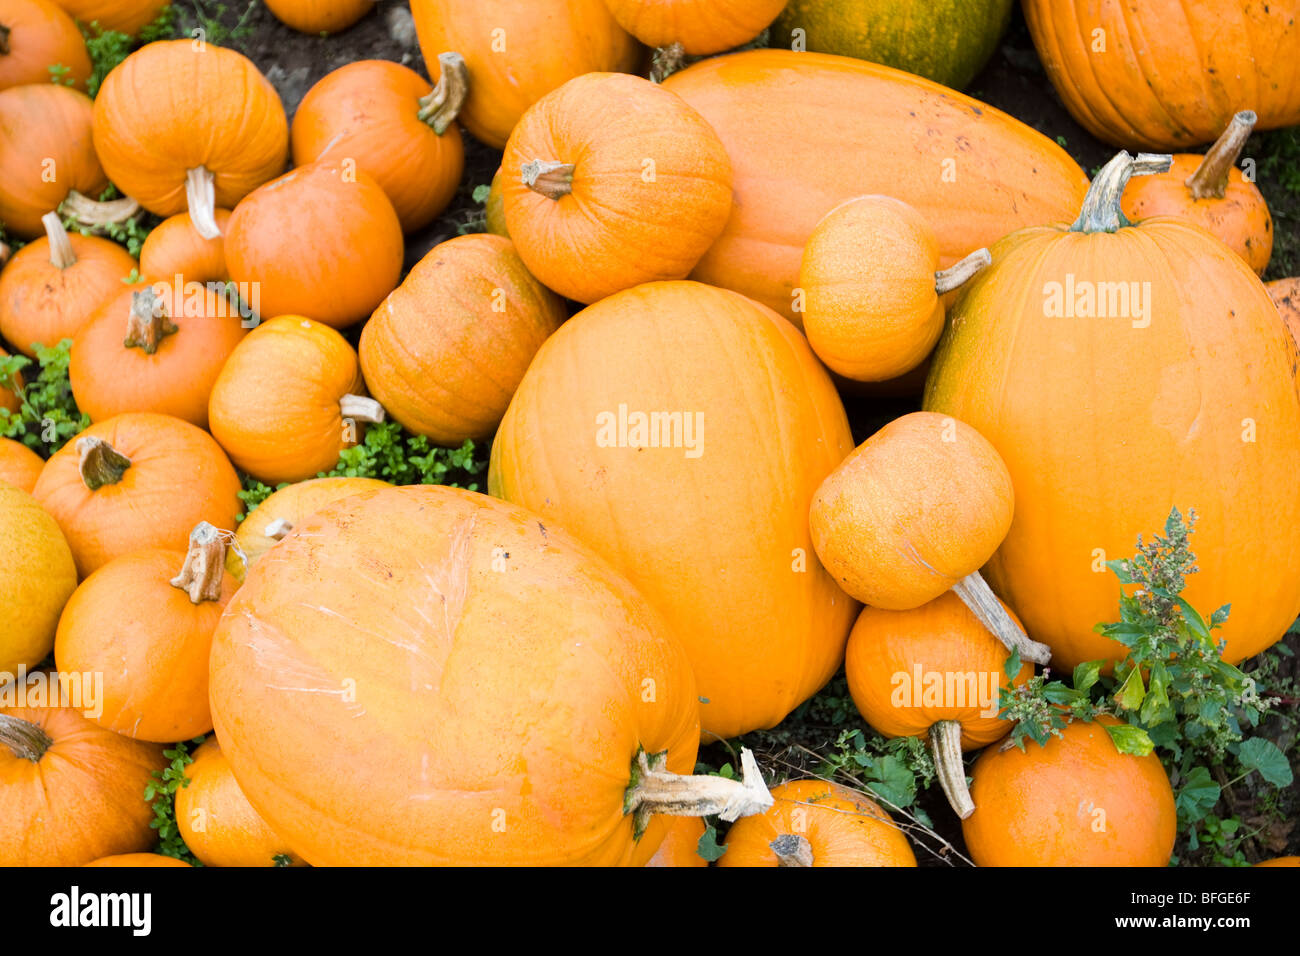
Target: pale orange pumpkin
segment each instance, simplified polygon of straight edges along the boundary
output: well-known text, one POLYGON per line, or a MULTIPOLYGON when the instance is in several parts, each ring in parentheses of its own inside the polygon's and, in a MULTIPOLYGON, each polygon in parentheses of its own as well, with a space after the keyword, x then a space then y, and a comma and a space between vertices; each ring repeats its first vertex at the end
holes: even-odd
POLYGON ((68 67, 63 80, 70 80, 77 89, 84 90, 92 71, 91 61, 83 38, 73 19, 51 0, 6 0, 4 8, 0 13, 0 92, 14 86, 49 84, 54 77, 49 67, 58 66, 68 67))
POLYGON ((225 209, 215 209, 214 220, 222 235, 208 240, 199 233, 187 211, 164 220, 149 233, 140 248, 140 273, 151 279, 174 283, 179 275, 182 282, 210 283, 227 281, 230 277, 225 261, 223 236, 227 229, 231 213, 225 209))
POLYGON ((42 661, 52 647, 56 629, 62 610, 76 586, 76 570, 71 549, 58 525, 34 497, 16 486, 0 481, 0 619, 5 622, 0 634, 0 673, 6 683, 22 667, 34 667, 42 661))
POLYGON ((8 438, 0 438, 0 480, 8 483, 26 492, 31 492, 44 465, 44 459, 25 445, 8 438))
POLYGON ((509 234, 505 218, 503 195, 502 170, 499 166, 489 185, 489 193, 484 205, 484 218, 486 231, 493 234, 509 238, 509 234))

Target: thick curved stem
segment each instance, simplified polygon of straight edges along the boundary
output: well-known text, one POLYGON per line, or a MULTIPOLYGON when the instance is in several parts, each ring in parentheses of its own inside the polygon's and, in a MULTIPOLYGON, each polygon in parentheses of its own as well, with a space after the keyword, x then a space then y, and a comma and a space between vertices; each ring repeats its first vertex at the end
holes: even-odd
POLYGON ((286 519, 282 518, 277 518, 267 524, 263 530, 264 536, 275 541, 280 541, 290 533, 293 529, 293 524, 286 519))
POLYGON ((68 234, 62 223, 60 216, 55 212, 49 212, 42 216, 41 221, 45 230, 50 249, 50 263, 61 270, 69 267, 76 263, 77 259, 68 234))
POLYGON ((133 293, 124 346, 128 348, 138 347, 146 354, 153 355, 164 338, 179 331, 178 327, 171 321, 153 288, 150 287, 133 293))
POLYGON ((462 109, 469 92, 468 71, 462 56, 454 52, 445 52, 439 55, 440 77, 433 90, 419 101, 418 119, 432 127, 435 133, 441 136, 456 118, 462 109))
POLYGON ((384 408, 379 402, 369 397, 353 394, 346 394, 340 401, 340 410, 343 418, 374 424, 382 423, 385 419, 386 415, 384 408))
POLYGON ((1169 171, 1172 165, 1173 155, 1139 153, 1136 158, 1122 150, 1105 165, 1091 184, 1083 202, 1079 217, 1071 227, 1072 231, 1089 233, 1098 232, 1114 232, 1131 224, 1121 211, 1121 198, 1129 179, 1135 175, 1147 175, 1169 171))
POLYGON ((960 818, 964 820, 974 812, 975 808, 967 783, 961 745, 962 727, 957 720, 942 720, 930 726, 929 734, 937 777, 950 805, 960 818))
POLYGON ((980 248, 952 265, 948 269, 935 272, 935 290, 938 295, 943 295, 962 286, 979 272, 990 265, 992 261, 988 248, 980 248))
POLYGON ((746 748, 741 751, 742 781, 717 776, 673 774, 666 769, 667 752, 649 755, 641 748, 632 764, 630 784, 625 792, 624 813, 634 815, 634 836, 640 837, 653 815, 705 816, 717 814, 728 823, 744 816, 762 813, 773 805, 774 800, 767 788, 751 751, 746 748))
POLYGON ((959 580, 952 589, 988 630, 996 636, 1009 651, 1017 650, 1021 660, 1046 665, 1051 659, 1051 649, 1048 645, 1033 641, 1010 615, 977 570, 959 580))
POLYGON ((88 436, 77 440, 75 448, 79 456, 79 472, 85 486, 92 491, 109 484, 117 484, 131 465, 130 459, 116 451, 109 443, 100 438, 88 436))
POLYGON ((62 216, 71 220, 80 228, 97 235, 101 235, 110 227, 120 226, 140 216, 143 211, 138 202, 129 196, 114 200, 102 202, 91 199, 74 189, 70 191, 57 210, 62 216))
POLYGON ((572 181, 575 170, 574 164, 536 159, 523 164, 521 168, 521 181, 536 192, 552 200, 558 200, 572 191, 572 181))
POLYGON ((1194 199, 1223 198, 1228 184, 1230 171, 1236 163, 1257 121, 1257 115, 1252 111, 1246 110, 1236 113, 1224 132, 1207 152, 1201 163, 1185 182, 1194 199))
POLYGON ((222 235, 215 219, 215 188, 213 174, 203 166, 188 169, 186 175, 186 199, 190 218, 197 232, 205 239, 209 240, 218 238, 222 235))
POLYGON ((813 867, 813 851, 810 842, 802 836, 794 834, 783 834, 770 842, 769 846, 777 857, 779 867, 813 867))
POLYGON ((170 581, 171 585, 187 593, 192 603, 197 605, 205 601, 216 601, 221 597, 226 551, 226 546, 221 532, 207 521, 198 524, 193 530, 189 539, 189 547, 180 573, 170 581))
POLYGON ((6 746, 16 758, 38 762, 54 742, 39 725, 12 716, 0 714, 0 745, 6 746))

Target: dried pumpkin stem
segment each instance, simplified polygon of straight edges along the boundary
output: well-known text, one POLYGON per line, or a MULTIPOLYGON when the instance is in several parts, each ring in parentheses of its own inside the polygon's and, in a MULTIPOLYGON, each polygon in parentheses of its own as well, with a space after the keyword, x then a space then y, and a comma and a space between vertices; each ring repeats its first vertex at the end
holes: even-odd
POLYGON ((1082 204, 1080 215, 1070 229, 1076 232, 1114 232, 1131 224, 1121 210, 1121 198, 1129 179, 1135 175, 1149 175, 1168 171, 1172 165, 1173 155, 1140 153, 1135 157, 1122 150, 1100 170, 1090 186, 1082 204))
POLYGON ((16 758, 38 762, 53 744, 52 738, 39 726, 34 723, 8 715, 0 715, 0 744, 6 745, 16 758))
POLYGON ((960 722, 953 720, 941 720, 930 726, 929 734, 937 777, 950 805, 960 818, 964 820, 974 812, 975 807, 968 788, 961 746, 962 728, 960 722))
POLYGON ((220 238, 221 232, 215 220, 215 187, 213 174, 203 166, 188 169, 186 175, 186 195, 189 214, 191 221, 199 235, 208 240, 220 238))
POLYGON ((293 530, 293 524, 284 518, 276 518, 265 526, 263 530, 263 535, 268 538, 279 542, 293 530))
POLYGON ((770 842, 769 846, 778 859, 778 867, 813 867, 813 852, 811 844, 805 837, 795 834, 783 834, 770 842))
POLYGON ((979 248, 947 269, 935 272, 935 290, 938 295, 943 295, 962 286, 992 262, 991 255, 987 248, 979 248))
POLYGON ((1021 660, 1041 664, 1047 664, 1052 656, 1050 646, 1032 640, 1009 614, 977 570, 959 580, 952 589, 987 629, 997 637, 1009 651, 1018 651, 1021 660))
POLYGON ((180 573, 170 581, 171 585, 187 593, 192 603, 197 605, 205 601, 217 601, 221 595, 226 553, 225 541, 220 531, 206 521, 198 524, 190 534, 189 547, 180 573))
POLYGON ((572 181, 575 169, 574 164, 535 159, 521 165, 521 181, 536 192, 552 200, 558 200, 572 192, 572 181))
POLYGON ((751 751, 747 747, 741 751, 742 781, 716 776, 675 774, 666 770, 667 752, 649 755, 641 748, 633 762, 631 782, 625 793, 624 813, 634 815, 634 836, 640 837, 653 815, 704 816, 717 814, 726 822, 766 811, 774 802, 751 751))
POLYGON ((1236 113, 1224 132, 1207 152, 1201 163, 1185 182, 1194 199, 1223 198, 1228 184, 1230 171, 1235 165, 1257 121, 1256 112, 1245 110, 1236 113))
POLYGON ((655 83, 661 83, 686 65, 687 55, 683 44, 678 40, 670 44, 656 49, 653 54, 648 78, 655 83))
POLYGON ((369 397, 353 394, 348 394, 343 396, 339 403, 341 412, 343 418, 374 424, 382 423, 385 419, 386 414, 382 405, 377 401, 369 397))
POLYGON ((178 332, 178 328, 170 319, 161 301, 151 287, 133 293, 132 302, 124 344, 126 348, 138 347, 146 354, 153 355, 165 337, 178 332))
POLYGON ((91 199, 75 189, 70 191, 59 207, 59 213, 74 222, 78 228, 93 234, 101 235, 111 228, 121 226, 142 215, 143 211, 137 200, 128 196, 115 200, 101 202, 91 199))
POLYGON ((432 91, 418 101, 419 109, 417 116, 423 122, 431 126, 440 137, 458 116, 468 95, 469 87, 468 71, 463 56, 454 52, 444 52, 438 56, 440 68, 440 78, 432 91))
POLYGON ((77 440, 75 448, 79 456, 79 471, 84 484, 89 490, 94 491, 105 485, 118 483, 131 465, 130 459, 116 451, 109 443, 97 437, 87 436, 77 440))
POLYGON ((73 249, 70 238, 57 212, 49 212, 41 217, 50 249, 50 263, 58 269, 66 269, 76 263, 77 258, 73 249))

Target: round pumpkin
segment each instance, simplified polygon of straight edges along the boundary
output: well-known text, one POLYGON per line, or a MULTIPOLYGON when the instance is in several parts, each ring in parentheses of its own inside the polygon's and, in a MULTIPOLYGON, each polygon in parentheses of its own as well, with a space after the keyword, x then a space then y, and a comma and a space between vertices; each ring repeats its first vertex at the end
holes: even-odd
POLYGON ((49 67, 62 65, 68 68, 63 77, 64 84, 70 80, 77 89, 84 90, 92 71, 91 62, 82 34, 71 17, 50 0, 7 0, 0 14, 0 91, 16 86, 50 84, 54 77, 49 67))
POLYGON ((41 662, 51 649, 60 614, 76 586, 76 570, 68 543, 55 520, 43 509, 34 497, 16 486, 0 481, 0 619, 6 623, 0 635, 0 672, 7 680, 22 667, 33 667, 41 662))
POLYGON ((399 283, 403 261, 403 238, 400 220, 380 185, 361 169, 339 161, 323 160, 297 168, 251 193, 235 208, 228 225, 224 248, 231 279, 259 290, 260 315, 302 314, 339 329, 365 319, 399 283))
POLYGON ((96 197, 106 189, 108 181, 92 146, 92 102, 84 93, 61 85, 43 82, 0 90, 0 218, 8 234, 26 239, 38 238, 43 232, 42 216, 57 209, 72 189, 96 197))
POLYGON ((28 493, 32 491, 44 465, 44 459, 25 445, 9 438, 0 438, 0 482, 6 482, 28 493))
POLYGON ((1139 756, 1120 754, 1105 727, 1120 723, 1107 715, 1091 723, 1073 721, 1043 746, 1027 740, 1023 751, 1009 744, 985 749, 974 766, 971 793, 976 809, 961 825, 966 845, 976 865, 983 867, 1018 866, 1043 867, 1136 866, 1165 867, 1174 847, 1177 816, 1173 792, 1161 762, 1154 754, 1139 756))
POLYGON ((509 234, 505 218, 503 193, 502 170, 499 166, 490 183, 488 196, 485 202, 484 216, 486 232, 509 238, 509 234))
POLYGON ((636 41, 619 26, 602 0, 454 0, 412 0, 411 10, 421 51, 430 76, 436 74, 439 55, 449 50, 462 54, 469 72, 469 94, 458 120, 471 134, 494 149, 502 149, 520 117, 534 103, 569 80, 590 72, 636 70, 642 51, 636 41))
POLYGON ((652 47, 666 47, 679 43, 687 55, 705 55, 718 53, 750 42, 766 29, 786 5, 786 0, 605 0, 607 6, 620 25, 642 43, 652 47))
POLYGON ((238 475, 216 442, 205 431, 179 419, 153 413, 130 413, 91 425, 49 459, 32 494, 58 522, 70 545, 79 575, 84 578, 115 557, 142 549, 183 547, 193 527, 205 521, 222 530, 233 530, 242 507, 237 495, 241 487, 238 475))
POLYGON ((88 26, 96 23, 101 31, 116 31, 132 37, 136 36, 142 28, 154 22, 168 4, 168 0, 54 0, 57 4, 73 18, 88 26))
POLYGON ((456 447, 468 439, 490 438, 538 349, 568 316, 564 302, 531 275, 508 239, 482 233, 453 238, 432 248, 376 311, 362 331, 359 348, 361 368, 370 391, 392 417, 414 433, 427 436, 438 445, 456 447))
POLYGON ((1294 370, 1300 356, 1261 283, 1239 256, 1199 228, 1176 218, 1155 218, 1131 226, 1120 212, 1120 197, 1129 174, 1168 168, 1169 157, 1133 159, 1123 152, 1097 175, 1077 223, 1022 229, 992 247, 993 265, 974 278, 956 302, 934 359, 923 406, 970 424, 995 447, 1011 475, 1016 510, 1008 535, 983 570, 991 586, 1017 613, 1029 632, 1052 647, 1054 668, 1127 655, 1127 648, 1093 631, 1096 624, 1118 620, 1119 585, 1103 562, 1132 554, 1139 536, 1163 529, 1173 507, 1199 515, 1193 542, 1199 572, 1189 578, 1183 597, 1206 613, 1230 602, 1232 613, 1217 636, 1227 640, 1224 658, 1232 664, 1255 655, 1279 639, 1300 612, 1300 566, 1289 556, 1300 552, 1300 499, 1291 490, 1300 468, 1300 404, 1294 370))
POLYGON ((104 79, 94 103, 94 146, 107 174, 120 190, 157 215, 168 218, 188 209, 201 236, 213 239, 220 234, 214 216, 216 207, 233 208, 245 195, 282 172, 288 155, 288 123, 277 91, 250 60, 234 50, 188 39, 152 42, 133 52, 104 79))
POLYGON ((376 180, 391 202, 406 233, 423 228, 445 209, 454 196, 464 168, 464 149, 456 117, 468 92, 467 70, 459 53, 443 53, 439 59, 439 79, 435 87, 410 68, 387 60, 354 61, 326 75, 307 92, 295 113, 291 129, 293 160, 298 167, 319 160, 349 160, 376 180))
POLYGON ((646 862, 645 867, 707 867, 710 863, 698 852, 699 842, 706 832, 705 821, 696 817, 683 817, 670 822, 663 840, 655 854, 646 862))
POLYGON ((817 486, 852 448, 847 419, 832 384, 797 330, 779 316, 736 293, 686 281, 647 284, 609 297, 568 320, 540 349, 514 397, 493 443, 489 477, 491 492, 537 512, 546 525, 566 528, 621 570, 660 610, 685 644, 700 687, 702 724, 709 735, 723 738, 774 725, 827 682, 839 666, 856 607, 815 559, 808 527, 808 509, 817 486))
POLYGON ((374 0, 266 0, 266 6, 278 20, 297 31, 311 35, 320 35, 336 33, 349 28, 369 12, 374 7, 374 0))
POLYGON ((104 857, 84 865, 88 867, 148 868, 159 867, 171 867, 192 868, 191 864, 173 857, 151 853, 131 853, 104 857))
POLYGON ((775 804, 765 813, 738 821, 727 833, 726 851, 716 864, 723 867, 916 867, 915 856, 903 832, 874 800, 843 786, 818 779, 792 781, 771 789, 775 804))
POLYGON ((158 280, 174 283, 179 275, 181 283, 192 282, 204 284, 215 282, 226 282, 229 278, 224 251, 224 234, 228 228, 231 211, 216 208, 213 219, 222 235, 211 239, 204 238, 197 230, 188 212, 183 212, 164 220, 149 232, 140 249, 139 269, 142 275, 158 280))

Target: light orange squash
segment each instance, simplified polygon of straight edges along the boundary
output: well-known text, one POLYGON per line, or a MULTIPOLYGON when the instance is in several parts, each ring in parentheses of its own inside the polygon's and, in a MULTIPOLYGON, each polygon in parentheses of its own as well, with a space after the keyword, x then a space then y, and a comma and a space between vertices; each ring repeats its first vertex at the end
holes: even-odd
POLYGON ((50 67, 63 66, 68 68, 63 81, 71 80, 75 88, 83 91, 92 71, 91 61, 83 38, 73 19, 50 0, 6 0, 4 8, 0 13, 0 91, 17 86, 32 84, 49 84, 53 78, 50 67))
POLYGON ((641 42, 652 47, 667 47, 676 43, 689 55, 715 54, 751 42, 772 23, 786 5, 786 0, 604 0, 618 23, 641 42))
POLYGON ((311 35, 319 35, 336 33, 351 27, 374 7, 374 0, 266 0, 266 6, 278 20, 297 31, 311 35))
POLYGON ((86 25, 97 24, 101 31, 115 31, 134 37, 145 26, 156 20, 168 4, 168 0, 54 0, 60 7, 76 20, 86 25))
POLYGON ((197 230, 187 211, 165 219, 150 232, 141 246, 139 265, 141 274, 152 279, 174 283, 179 275, 182 283, 193 282, 204 284, 229 280, 224 251, 224 234, 227 230, 231 212, 225 209, 215 209, 214 219, 221 236, 206 240, 197 230))
POLYGON ((25 445, 9 438, 0 438, 0 481, 6 482, 29 493, 33 490, 36 481, 44 465, 44 459, 25 445))
POLYGON ((40 663, 51 649, 61 612, 76 586, 76 571, 71 550, 58 525, 33 496, 16 486, 0 481, 0 619, 6 623, 0 634, 0 670, 4 682, 11 681, 21 667, 33 667, 40 663))

